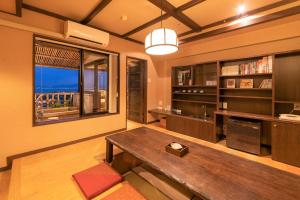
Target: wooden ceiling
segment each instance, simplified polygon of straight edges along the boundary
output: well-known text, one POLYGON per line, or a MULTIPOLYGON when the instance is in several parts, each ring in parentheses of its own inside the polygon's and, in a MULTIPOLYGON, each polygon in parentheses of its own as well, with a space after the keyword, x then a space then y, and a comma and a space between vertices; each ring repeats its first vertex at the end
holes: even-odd
POLYGON ((246 27, 249 26, 293 15, 300 13, 300 0, 195 0, 75 0, 77 1, 65 0, 0 0, 0 11, 21 16, 23 9, 27 9, 64 20, 68 19, 80 23, 102 30, 106 31, 115 36, 141 44, 143 43, 147 33, 156 28, 160 27, 160 21, 163 20, 163 26, 174 29, 178 34, 181 43, 186 43, 246 27), (232 25, 232 22, 246 16, 251 16, 254 15, 255 19, 247 22, 247 24, 236 24, 232 25), (237 8, 242 2, 246 7, 246 12, 243 16, 237 15, 237 8), (160 17, 161 9, 163 10, 163 15, 160 17))

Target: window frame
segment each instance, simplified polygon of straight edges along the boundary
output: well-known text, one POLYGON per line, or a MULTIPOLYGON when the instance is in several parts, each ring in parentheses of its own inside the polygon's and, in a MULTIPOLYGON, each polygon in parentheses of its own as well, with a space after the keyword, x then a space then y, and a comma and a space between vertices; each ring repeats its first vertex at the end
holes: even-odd
MULTIPOLYGON (((81 120, 96 118, 103 117, 120 114, 120 64, 121 59, 120 58, 120 53, 90 46, 63 40, 55 39, 48 37, 35 34, 33 35, 32 56, 32 81, 33 79, 32 86, 32 126, 38 126, 52 124, 67 122, 81 120), (48 121, 36 122, 36 118, 35 113, 36 115, 35 102, 35 53, 36 55, 35 48, 37 38, 48 40, 50 41, 45 41, 51 43, 51 41, 56 44, 68 47, 76 46, 80 51, 81 59, 79 73, 79 82, 80 104, 79 108, 80 110, 79 117, 73 117, 62 119, 52 120, 48 121), (84 76, 83 75, 84 68, 83 59, 83 54, 84 50, 87 51, 98 53, 106 54, 110 57, 113 53, 118 56, 117 63, 117 74, 118 78, 117 83, 117 94, 118 92, 117 101, 117 112, 113 113, 103 112, 92 113, 86 114, 83 113, 83 103, 82 99, 84 94, 83 86, 84 88, 83 80, 84 76)), ((109 96, 107 96, 107 105, 109 105, 109 96)), ((109 95, 109 83, 107 89, 109 95)), ((109 71, 108 73, 108 80, 109 78, 109 71)))

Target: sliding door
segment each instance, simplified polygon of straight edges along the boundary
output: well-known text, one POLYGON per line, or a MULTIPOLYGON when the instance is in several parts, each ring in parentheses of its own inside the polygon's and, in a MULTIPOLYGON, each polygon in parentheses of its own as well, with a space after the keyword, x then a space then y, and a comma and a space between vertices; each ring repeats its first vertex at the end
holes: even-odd
POLYGON ((108 92, 109 78, 108 80, 109 74, 109 55, 84 50, 83 53, 83 93, 83 114, 105 113, 109 112, 108 111, 108 96, 109 96, 108 92))

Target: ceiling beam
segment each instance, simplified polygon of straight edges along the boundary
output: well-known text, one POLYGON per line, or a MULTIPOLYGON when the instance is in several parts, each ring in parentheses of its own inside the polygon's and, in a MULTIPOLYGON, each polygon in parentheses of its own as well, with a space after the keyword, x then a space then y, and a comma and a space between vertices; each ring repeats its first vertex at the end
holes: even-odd
MULTIPOLYGON (((162 20, 169 18, 171 15, 167 13, 154 19, 128 32, 124 34, 123 33, 123 37, 127 37, 146 28, 151 26, 161 21, 162 20)), ((206 0, 192 0, 188 2, 177 8, 176 7, 176 12, 181 12, 196 5, 205 1, 206 0)))
POLYGON ((16 16, 21 17, 22 15, 22 8, 23 0, 16 0, 16 16))
POLYGON ((254 15, 258 13, 273 9, 284 5, 298 1, 299 0, 281 0, 283 1, 276 2, 272 4, 267 5, 260 8, 255 9, 247 12, 241 16, 239 15, 233 16, 216 22, 209 24, 205 26, 203 26, 203 29, 207 29, 215 26, 222 25, 222 24, 234 21, 240 18, 245 16, 254 15))
POLYGON ((68 20, 76 22, 78 22, 78 21, 70 19, 70 18, 63 16, 52 12, 46 11, 48 10, 41 9, 37 7, 32 6, 28 4, 23 3, 22 6, 24 8, 28 10, 29 10, 39 13, 49 16, 62 20, 68 20))
MULTIPOLYGON (((279 7, 284 5, 298 1, 299 0, 281 0, 281 1, 258 8, 247 12, 242 16, 245 16, 254 15, 258 13, 262 12, 279 7)), ((240 18, 242 17, 239 15, 235 15, 237 16, 234 16, 221 20, 208 24, 204 26, 202 26, 202 31, 206 29, 221 25, 227 23, 231 22, 240 18)), ((194 31, 187 31, 183 33, 178 35, 178 37, 181 37, 194 33, 194 31)))
POLYGON ((169 14, 165 14, 163 15, 158 17, 138 27, 124 34, 123 33, 123 37, 127 37, 146 28, 151 26, 163 20, 168 18, 169 17, 171 16, 169 14))
POLYGON ((228 26, 214 30, 205 33, 201 33, 191 37, 186 38, 182 40, 181 39, 181 43, 186 43, 193 42, 198 40, 225 33, 230 32, 244 28, 263 23, 268 22, 286 17, 298 14, 300 14, 300 6, 290 8, 270 14, 257 18, 254 19, 250 21, 246 24, 242 24, 240 23, 228 26))
MULTIPOLYGON (((26 4, 23 3, 22 5, 25 9, 42 14, 59 19, 65 21, 65 20, 69 20, 74 22, 81 23, 78 21, 64 16, 51 12, 50 12, 46 10, 42 9, 26 4)), ((106 32, 116 37, 127 40, 133 42, 137 43, 138 44, 144 45, 144 43, 137 40, 136 40, 129 38, 123 38, 123 36, 119 34, 103 29, 90 25, 85 25, 105 32, 106 32)))
POLYGON ((185 32, 184 32, 180 34, 178 34, 178 37, 182 37, 196 32, 192 31, 194 30, 190 30, 185 32))
POLYGON ((86 18, 81 21, 82 24, 86 24, 90 22, 93 18, 103 10, 112 0, 102 0, 95 8, 86 18))
POLYGON ((175 18, 179 21, 181 22, 188 27, 195 31, 200 31, 201 29, 201 27, 196 23, 184 14, 182 12, 176 11, 176 7, 175 7, 166 0, 147 0, 156 6, 163 10, 168 14, 175 18))
POLYGON ((188 2, 178 7, 177 6, 176 12, 181 12, 188 9, 201 3, 205 1, 206 0, 192 0, 188 2))

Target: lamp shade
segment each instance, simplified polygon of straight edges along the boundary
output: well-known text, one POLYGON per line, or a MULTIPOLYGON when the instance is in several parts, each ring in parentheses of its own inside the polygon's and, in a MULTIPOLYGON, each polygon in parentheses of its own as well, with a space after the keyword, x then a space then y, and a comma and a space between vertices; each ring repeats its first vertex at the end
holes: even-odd
POLYGON ((154 30, 147 35, 145 41, 145 49, 146 53, 153 55, 164 55, 172 53, 178 51, 178 40, 176 32, 173 30, 165 28, 160 28, 154 30))

